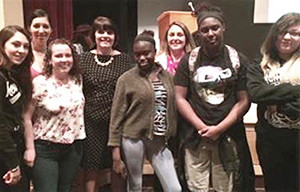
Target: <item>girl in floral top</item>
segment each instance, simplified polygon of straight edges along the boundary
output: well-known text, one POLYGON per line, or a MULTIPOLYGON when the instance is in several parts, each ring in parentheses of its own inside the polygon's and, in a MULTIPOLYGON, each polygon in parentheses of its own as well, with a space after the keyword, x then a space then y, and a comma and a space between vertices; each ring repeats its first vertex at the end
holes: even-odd
POLYGON ((50 43, 46 53, 45 74, 37 77, 33 80, 33 92, 32 101, 29 108, 24 116, 25 126, 26 130, 31 130, 31 135, 28 131, 26 137, 26 152, 24 158, 28 166, 33 166, 33 183, 36 191, 70 191, 70 187, 82 157, 82 145, 81 141, 86 137, 84 126, 83 114, 84 102, 85 100, 82 91, 82 81, 77 66, 77 56, 75 51, 69 42, 63 39, 58 39, 50 43))

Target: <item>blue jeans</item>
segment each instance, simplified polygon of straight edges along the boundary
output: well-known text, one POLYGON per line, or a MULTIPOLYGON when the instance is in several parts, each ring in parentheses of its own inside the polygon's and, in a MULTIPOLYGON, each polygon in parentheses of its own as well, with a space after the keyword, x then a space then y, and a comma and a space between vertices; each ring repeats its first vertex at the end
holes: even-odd
POLYGON ((78 167, 82 157, 82 151, 83 149, 82 145, 82 141, 77 140, 72 144, 68 145, 64 144, 59 144, 41 140, 36 140, 35 143, 36 154, 37 154, 35 162, 33 169, 33 183, 35 192, 69 192, 71 187, 72 182, 77 172, 78 167))

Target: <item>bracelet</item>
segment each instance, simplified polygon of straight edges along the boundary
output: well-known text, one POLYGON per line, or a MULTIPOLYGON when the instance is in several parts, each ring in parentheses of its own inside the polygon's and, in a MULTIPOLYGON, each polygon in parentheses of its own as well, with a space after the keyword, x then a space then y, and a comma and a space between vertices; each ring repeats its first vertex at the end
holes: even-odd
POLYGON ((10 170, 12 173, 16 172, 21 168, 18 166, 10 170))

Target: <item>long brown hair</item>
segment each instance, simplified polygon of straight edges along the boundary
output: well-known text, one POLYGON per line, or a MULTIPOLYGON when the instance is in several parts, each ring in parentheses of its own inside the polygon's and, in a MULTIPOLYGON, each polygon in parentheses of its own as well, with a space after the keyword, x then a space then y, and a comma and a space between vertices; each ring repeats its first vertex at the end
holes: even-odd
MULTIPOLYGON (((276 43, 278 36, 279 35, 283 33, 289 28, 296 25, 300 25, 300 14, 298 13, 288 13, 279 18, 277 22, 273 24, 268 33, 265 40, 262 45, 261 49, 261 53, 264 54, 268 55, 272 60, 279 60, 278 52, 276 47, 276 43)), ((295 53, 295 54, 300 55, 300 47, 295 53)))
POLYGON ((289 28, 293 26, 300 25, 300 13, 289 13, 284 15, 280 18, 278 20, 271 28, 261 48, 261 52, 263 56, 263 58, 260 64, 262 69, 264 73, 271 72, 275 71, 276 72, 280 67, 284 74, 282 77, 282 82, 285 82, 293 84, 300 84, 300 79, 299 75, 300 67, 300 45, 298 48, 288 60, 281 66, 279 54, 276 46, 276 42, 279 35, 286 33, 289 28))
MULTIPOLYGON (((25 99, 24 100, 24 105, 28 104, 31 99, 32 93, 32 87, 30 71, 30 66, 33 58, 31 45, 29 44, 29 48, 28 53, 24 61, 19 65, 15 65, 12 67, 13 73, 14 71, 13 76, 19 85, 23 93, 25 99)), ((11 38, 18 32, 22 33, 27 38, 28 42, 30 42, 30 37, 27 31, 23 28, 19 26, 15 25, 11 25, 3 28, 0 32, 0 67, 4 67, 10 62, 8 57, 5 52, 4 47, 5 43, 11 38)))

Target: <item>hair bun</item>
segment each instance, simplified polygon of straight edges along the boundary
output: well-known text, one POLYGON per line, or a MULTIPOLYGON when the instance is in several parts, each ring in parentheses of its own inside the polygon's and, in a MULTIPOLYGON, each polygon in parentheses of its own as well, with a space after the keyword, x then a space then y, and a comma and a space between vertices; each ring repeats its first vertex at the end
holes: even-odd
POLYGON ((208 2, 202 2, 204 3, 200 3, 196 8, 196 12, 195 10, 198 19, 198 23, 201 24, 204 19, 208 17, 213 17, 217 19, 223 24, 225 23, 224 20, 225 20, 224 17, 223 13, 220 8, 208 2))
POLYGON ((222 13, 221 9, 219 7, 215 6, 209 2, 204 2, 200 4, 196 7, 196 13, 199 14, 202 12, 217 12, 222 13))
POLYGON ((143 36, 153 37, 152 38, 154 37, 154 31, 150 30, 145 30, 139 35, 143 36))
POLYGON ((196 8, 196 13, 198 13, 204 11, 209 11, 211 6, 212 6, 212 4, 208 2, 204 2, 202 3, 197 5, 196 8))
POLYGON ((134 41, 134 42, 141 41, 147 41, 151 43, 151 45, 152 43, 154 47, 156 46, 155 43, 154 36, 154 32, 151 30, 144 30, 143 32, 136 36, 136 37, 134 41))

